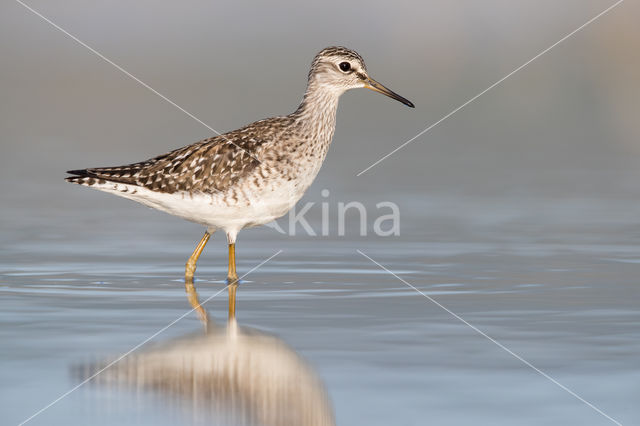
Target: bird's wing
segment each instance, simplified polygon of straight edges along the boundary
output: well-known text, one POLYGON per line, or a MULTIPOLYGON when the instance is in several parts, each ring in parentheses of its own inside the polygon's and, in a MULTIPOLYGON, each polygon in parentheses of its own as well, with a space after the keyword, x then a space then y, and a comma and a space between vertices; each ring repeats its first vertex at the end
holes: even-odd
POLYGON ((260 163, 255 154, 264 142, 248 136, 229 134, 215 137, 198 142, 145 161, 117 167, 92 168, 67 171, 75 176, 66 179, 75 183, 78 178, 93 178, 99 183, 101 180, 143 187, 158 192, 172 193, 181 191, 211 193, 224 191, 255 169, 260 163))

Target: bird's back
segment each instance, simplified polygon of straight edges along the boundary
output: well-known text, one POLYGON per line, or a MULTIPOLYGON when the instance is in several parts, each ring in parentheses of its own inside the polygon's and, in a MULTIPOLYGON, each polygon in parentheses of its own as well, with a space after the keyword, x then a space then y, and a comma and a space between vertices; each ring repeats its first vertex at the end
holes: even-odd
POLYGON ((89 186, 100 185, 109 183, 122 184, 148 189, 152 191, 171 194, 177 192, 200 192, 204 193, 223 192, 258 166, 262 162, 257 158, 268 141, 263 138, 247 137, 242 133, 244 128, 233 132, 199 141, 145 161, 121 166, 91 168, 67 171, 75 176, 67 177, 66 181, 89 186))

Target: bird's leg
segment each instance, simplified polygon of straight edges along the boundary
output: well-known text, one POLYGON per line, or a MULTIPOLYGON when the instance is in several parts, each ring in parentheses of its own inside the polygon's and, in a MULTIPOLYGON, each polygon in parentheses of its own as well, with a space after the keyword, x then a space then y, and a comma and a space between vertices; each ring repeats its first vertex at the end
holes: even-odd
POLYGON ((230 285, 237 282, 238 278, 236 270, 235 253, 235 243, 231 243, 228 245, 229 249, 229 254, 228 277, 228 281, 230 285))
POLYGON ((228 271, 229 311, 229 319, 235 318, 236 293, 238 285, 238 277, 236 272, 235 255, 235 243, 229 243, 229 267, 228 271))
POLYGON ((194 273, 196 269, 196 263, 204 248, 211 236, 211 235, 207 230, 195 249, 191 256, 188 260, 185 267, 185 282, 193 281, 194 273))
POLYGON ((228 232, 227 234, 229 253, 228 278, 229 304, 229 319, 235 319, 236 295, 238 284, 238 276, 236 271, 235 250, 235 243, 237 232, 228 232))

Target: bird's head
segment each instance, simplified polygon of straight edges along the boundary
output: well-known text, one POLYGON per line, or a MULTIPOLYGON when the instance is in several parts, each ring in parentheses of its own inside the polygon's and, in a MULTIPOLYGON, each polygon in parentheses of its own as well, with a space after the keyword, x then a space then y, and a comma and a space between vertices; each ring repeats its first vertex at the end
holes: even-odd
POLYGON ((363 58, 356 51, 343 47, 327 47, 318 53, 314 59, 309 74, 309 83, 323 87, 323 89, 333 91, 339 95, 350 89, 359 88, 367 88, 381 93, 406 105, 413 108, 413 103, 397 94, 376 81, 370 77, 366 68, 363 58))

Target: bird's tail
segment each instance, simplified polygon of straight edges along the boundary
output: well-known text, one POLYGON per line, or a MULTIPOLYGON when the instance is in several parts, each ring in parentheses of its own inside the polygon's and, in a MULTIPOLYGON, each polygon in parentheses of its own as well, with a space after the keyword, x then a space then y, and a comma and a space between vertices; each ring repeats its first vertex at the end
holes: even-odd
POLYGON ((65 177, 65 181, 82 185, 87 186, 92 186, 98 183, 102 184, 107 182, 102 179, 92 176, 92 173, 87 169, 81 169, 77 170, 71 170, 66 172, 75 176, 65 177))

